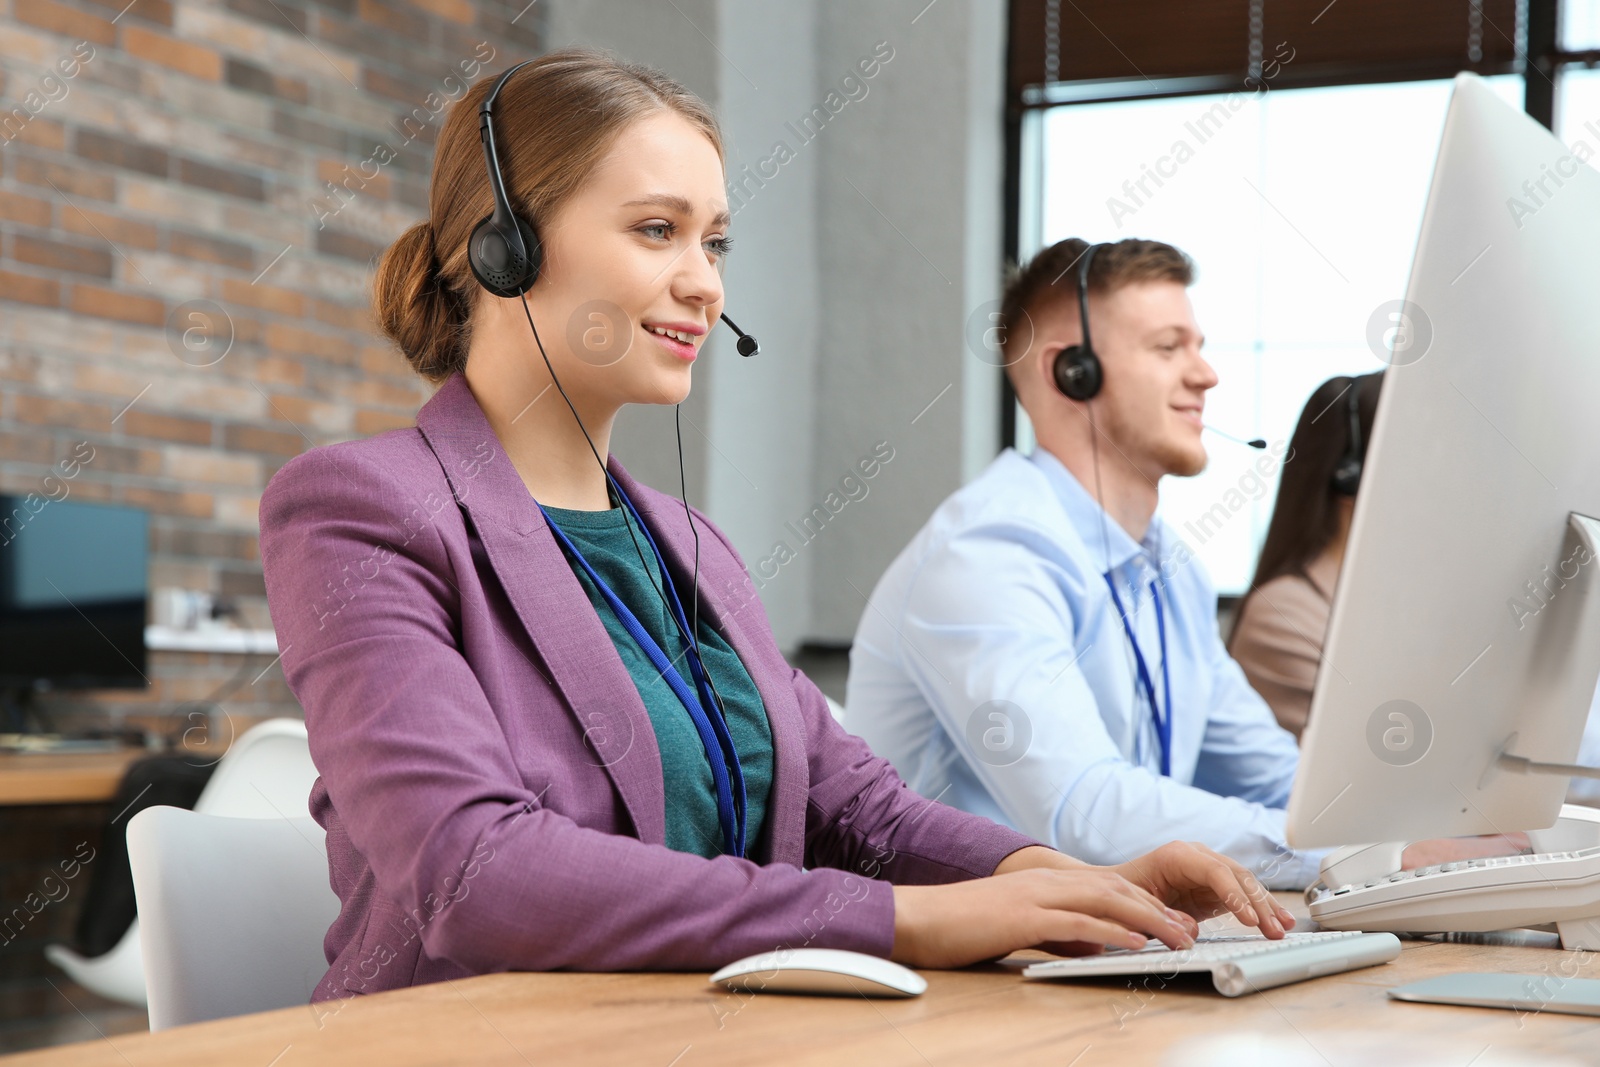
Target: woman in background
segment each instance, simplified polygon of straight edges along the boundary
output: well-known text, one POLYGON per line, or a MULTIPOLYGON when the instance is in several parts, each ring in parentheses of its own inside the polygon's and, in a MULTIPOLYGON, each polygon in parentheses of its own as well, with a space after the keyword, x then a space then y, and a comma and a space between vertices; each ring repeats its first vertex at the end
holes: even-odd
POLYGON ((1227 647, 1253 687, 1271 706, 1280 724, 1299 738, 1305 728, 1333 595, 1348 537, 1367 444, 1375 418, 1382 379, 1380 372, 1356 377, 1341 376, 1326 381, 1310 396, 1291 439, 1289 459, 1284 465, 1272 518, 1254 577, 1238 611, 1227 647))

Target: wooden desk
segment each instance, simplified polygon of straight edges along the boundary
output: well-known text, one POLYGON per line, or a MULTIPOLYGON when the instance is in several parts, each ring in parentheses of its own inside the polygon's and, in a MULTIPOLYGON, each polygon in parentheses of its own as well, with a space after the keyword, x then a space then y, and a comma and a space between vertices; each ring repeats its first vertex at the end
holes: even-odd
MULTIPOLYGON (((927 972, 929 991, 911 1001, 734 994, 711 988, 704 974, 496 974, 177 1028, 156 1034, 127 1035, 5 1057, 6 1067, 211 1067, 216 1064, 286 1067, 463 1063, 524 1067, 545 1063, 622 1064, 661 1067, 763 1063, 926 1067, 930 1064, 1195 1064, 1196 1041, 1229 1033, 1285 1043, 1273 1062, 1406 1067, 1537 1062, 1542 1067, 1595 1063, 1600 1051, 1600 1028, 1593 1017, 1400 1003, 1386 998, 1385 988, 1440 974, 1473 970, 1600 978, 1596 954, 1543 948, 1409 942, 1396 962, 1231 999, 1215 994, 1206 976, 1145 989, 1122 980, 1070 984, 1025 982, 1014 974, 1022 955, 998 965, 951 972, 927 972)), ((1254 1063, 1238 1052, 1217 1063, 1254 1063)), ((1305 914, 1297 898, 1284 896, 1292 911, 1305 914)))
POLYGON ((130 747, 122 751, 102 753, 0 753, 0 805, 13 805, 105 802, 112 798, 128 765, 137 758, 150 754, 148 749, 130 747))
MULTIPOLYGON (((161 753, 146 748, 130 746, 119 751, 102 753, 0 752, 0 806, 105 802, 112 799, 129 764, 140 758, 161 753)), ((228 746, 220 743, 206 746, 190 745, 164 754, 180 752, 207 763, 216 763, 228 746)))

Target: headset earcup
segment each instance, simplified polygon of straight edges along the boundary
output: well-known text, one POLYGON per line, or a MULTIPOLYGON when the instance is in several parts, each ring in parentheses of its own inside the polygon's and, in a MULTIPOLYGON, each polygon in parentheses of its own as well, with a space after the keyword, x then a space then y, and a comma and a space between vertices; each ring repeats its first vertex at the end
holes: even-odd
POLYGON ((1362 471, 1362 460, 1355 458, 1346 457, 1340 461, 1333 473, 1331 481, 1332 487, 1337 493, 1352 497, 1357 495, 1362 471))
POLYGON ((1065 347, 1057 353, 1053 365, 1053 377, 1059 391, 1070 399, 1086 402, 1096 396, 1102 387, 1103 377, 1101 365, 1096 354, 1080 345, 1065 347))
POLYGON ((475 227, 469 240, 468 251, 469 264, 477 280, 489 291, 498 297, 515 297, 527 292, 536 282, 542 262, 542 249, 532 228, 519 216, 514 216, 525 247, 529 253, 526 259, 516 253, 494 225, 491 216, 485 218, 475 227))

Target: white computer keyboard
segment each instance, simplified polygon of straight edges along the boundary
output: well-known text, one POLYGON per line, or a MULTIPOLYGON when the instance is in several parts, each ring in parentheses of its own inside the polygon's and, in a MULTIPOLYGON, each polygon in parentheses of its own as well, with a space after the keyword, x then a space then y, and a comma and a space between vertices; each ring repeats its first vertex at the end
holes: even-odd
POLYGON ((1600 846, 1569 851, 1471 859, 1393 873, 1363 883, 1330 887, 1316 885, 1305 891, 1312 918, 1324 927, 1417 933, 1478 932, 1534 926, 1600 916, 1600 850, 1600 846))
POLYGON ((1153 974, 1163 976, 1189 972, 1211 972, 1216 991, 1231 997, 1315 977, 1386 963, 1400 954, 1400 942, 1393 934, 1352 931, 1290 933, 1276 942, 1255 934, 1204 936, 1191 949, 1173 950, 1156 943, 1141 950, 1114 949, 1095 956, 1049 961, 1030 965, 1021 972, 1026 979, 1062 979, 1153 974))

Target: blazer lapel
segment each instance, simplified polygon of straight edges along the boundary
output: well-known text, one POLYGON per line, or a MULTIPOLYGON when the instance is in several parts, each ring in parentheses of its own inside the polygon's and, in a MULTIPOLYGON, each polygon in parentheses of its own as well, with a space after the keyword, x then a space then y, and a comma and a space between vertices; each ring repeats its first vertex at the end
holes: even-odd
POLYGON ((641 841, 664 844, 664 789, 659 751, 646 709, 610 637, 462 375, 458 372, 446 381, 418 413, 417 426, 442 465, 457 502, 469 513, 500 583, 562 697, 600 763, 611 777, 641 841))
MULTIPOLYGON (((708 566, 708 545, 718 536, 700 525, 701 557, 699 613, 729 641, 761 695, 770 726, 774 751, 773 779, 766 817, 767 855, 751 855, 752 860, 801 865, 804 853, 804 826, 809 783, 804 732, 789 665, 768 639, 756 591, 746 572, 728 563, 708 566)), ((690 590, 694 570, 694 540, 687 524, 681 502, 640 484, 612 456, 608 469, 644 517, 680 591, 690 590)))

